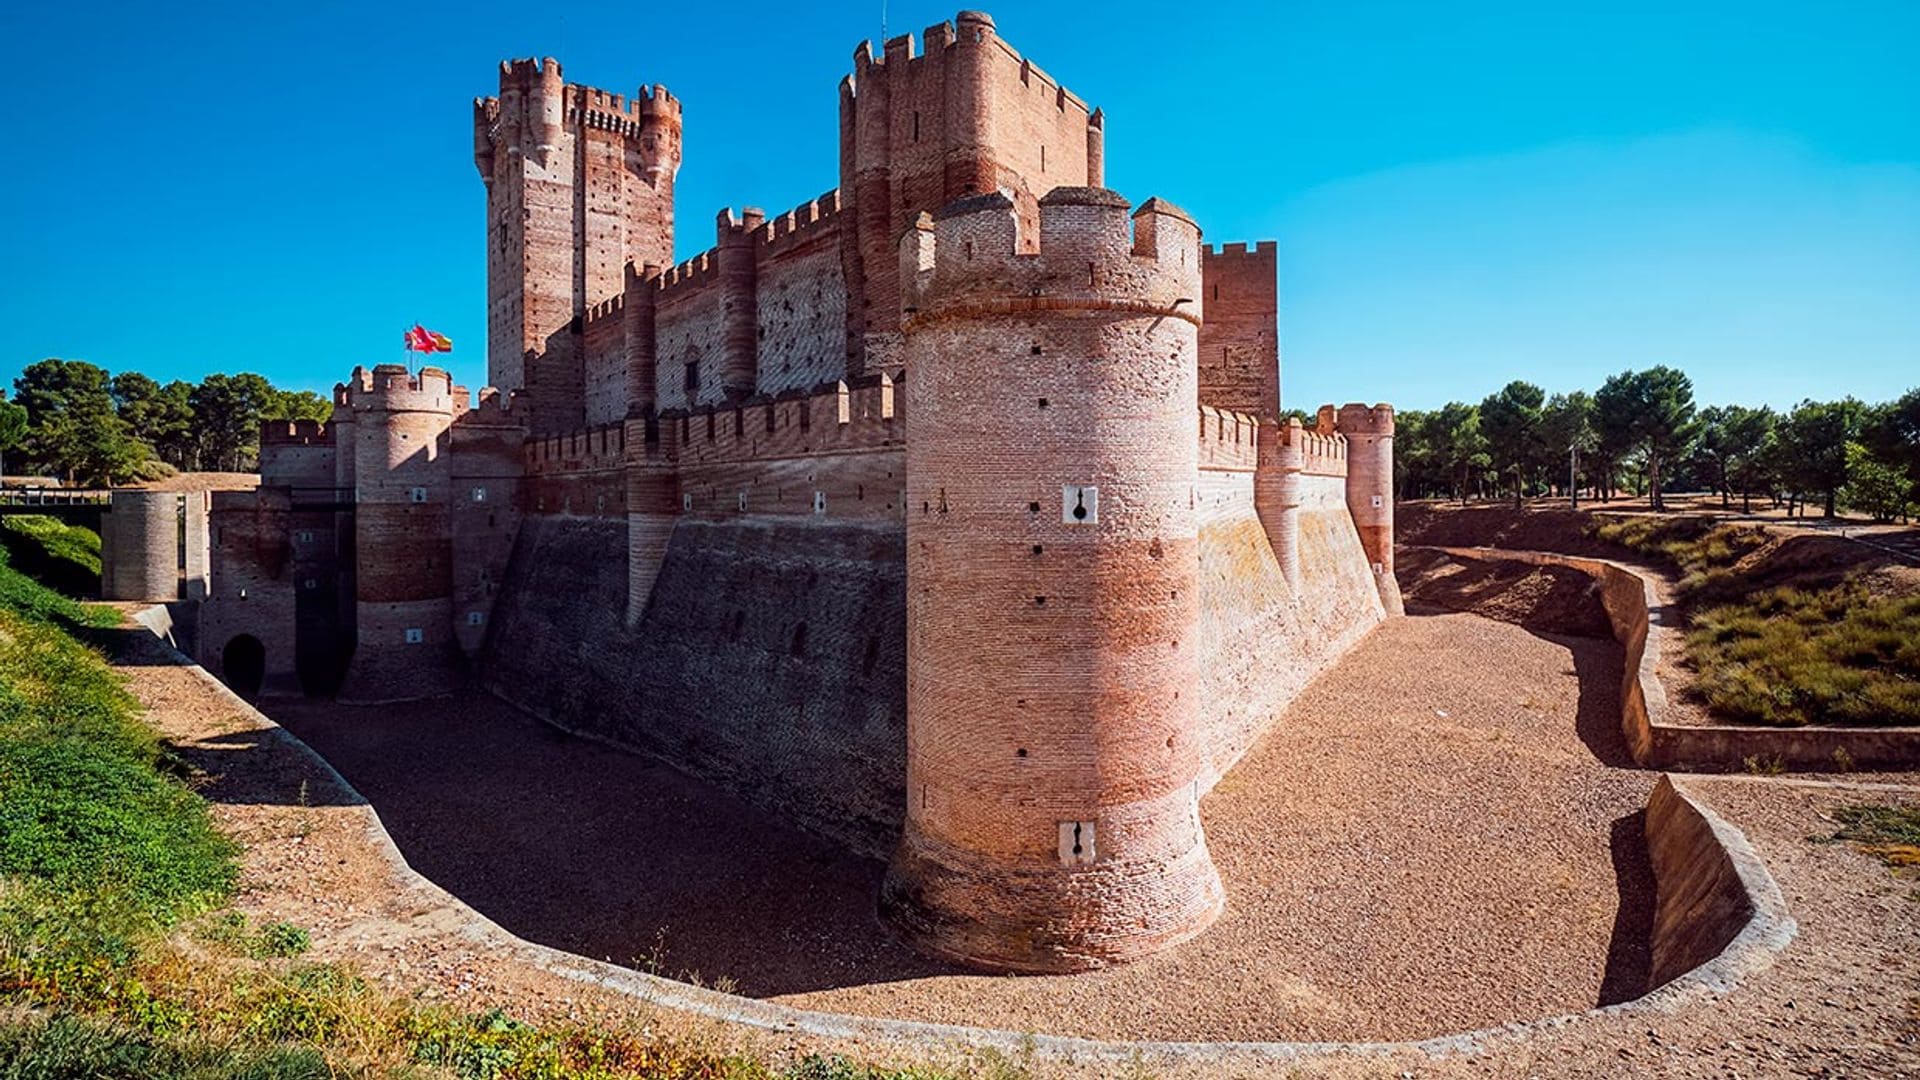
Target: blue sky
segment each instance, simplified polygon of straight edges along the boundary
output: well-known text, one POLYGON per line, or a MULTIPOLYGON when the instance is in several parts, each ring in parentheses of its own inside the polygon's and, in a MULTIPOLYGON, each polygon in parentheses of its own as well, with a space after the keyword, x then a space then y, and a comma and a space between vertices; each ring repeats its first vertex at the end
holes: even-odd
MULTIPOLYGON (((1005 38, 1108 115, 1108 183, 1136 201, 1160 194, 1194 211, 1211 241, 1272 238, 1280 242, 1285 396, 1290 407, 1364 398, 1426 408, 1522 377, 1556 390, 1589 387, 1624 367, 1671 363, 1693 374, 1701 401, 1791 404, 1804 396, 1889 398, 1920 381, 1920 3, 1773 3, 999 4, 990 8, 1005 38)), ((397 360, 399 330, 416 319, 455 338, 454 373, 477 385, 484 369, 483 190, 471 161, 470 98, 491 92, 501 57, 559 55, 569 78, 623 92, 662 81, 686 102, 685 163, 678 182, 681 258, 712 244, 712 214, 724 204, 781 210, 836 185, 837 82, 861 38, 880 38, 881 4, 346 4, 327 5, 8 4, 0 14, 9 152, 0 172, 0 378, 45 355, 65 356, 169 378, 254 369, 285 385, 326 388, 354 364, 397 360)), ((890 1, 889 32, 917 31, 955 9, 890 1)))

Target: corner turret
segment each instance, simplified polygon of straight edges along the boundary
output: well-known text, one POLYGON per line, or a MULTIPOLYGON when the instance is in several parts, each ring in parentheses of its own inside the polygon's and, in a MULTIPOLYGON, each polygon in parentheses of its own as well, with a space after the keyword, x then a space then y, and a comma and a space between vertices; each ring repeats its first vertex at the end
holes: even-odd
POLYGON ((999 193, 968 197, 914 223, 895 258, 907 290, 904 324, 912 437, 907 443, 908 765, 906 828, 883 885, 882 913, 922 950, 991 970, 1059 973, 1143 957, 1202 931, 1220 912, 1224 898, 1197 813, 1205 754, 1198 710, 1197 445, 1193 437, 1199 269, 1198 228, 1164 203, 1148 203, 1130 225, 1128 201, 1106 189, 1066 186, 1039 200, 1037 246, 1022 235, 1014 201, 999 193))

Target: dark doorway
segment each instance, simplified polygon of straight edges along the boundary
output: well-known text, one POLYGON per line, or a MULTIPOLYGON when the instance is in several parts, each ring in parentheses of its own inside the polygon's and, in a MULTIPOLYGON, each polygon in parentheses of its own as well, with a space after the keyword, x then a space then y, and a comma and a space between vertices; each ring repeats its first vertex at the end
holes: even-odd
POLYGON ((250 635, 241 634, 228 641, 222 652, 222 668, 225 680, 232 689, 243 697, 251 699, 258 695, 265 675, 265 650, 262 641, 250 635))

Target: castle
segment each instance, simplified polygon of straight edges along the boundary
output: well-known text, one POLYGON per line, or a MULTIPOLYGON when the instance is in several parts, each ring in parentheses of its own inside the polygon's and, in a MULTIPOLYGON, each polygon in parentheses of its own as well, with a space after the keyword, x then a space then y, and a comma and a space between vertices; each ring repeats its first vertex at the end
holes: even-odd
POLYGON ((965 12, 924 32, 858 48, 840 90, 840 187, 787 212, 720 212, 712 249, 672 266, 683 104, 658 85, 628 98, 565 82, 554 59, 503 64, 498 95, 474 103, 474 158, 488 194, 488 379, 476 402, 441 369, 359 368, 336 391, 332 422, 267 425, 258 490, 213 496, 208 596, 198 617, 199 660, 247 690, 386 704, 480 685, 566 728, 655 754, 889 864, 880 910, 923 951, 994 971, 1061 972, 1128 960, 1200 933, 1224 904, 1198 803, 1303 686, 1399 605, 1392 572, 1391 408, 1322 406, 1312 426, 1281 418, 1274 244, 1208 246, 1191 216, 1160 198, 1134 205, 1103 186, 1104 117, 1002 41, 988 15, 965 12))

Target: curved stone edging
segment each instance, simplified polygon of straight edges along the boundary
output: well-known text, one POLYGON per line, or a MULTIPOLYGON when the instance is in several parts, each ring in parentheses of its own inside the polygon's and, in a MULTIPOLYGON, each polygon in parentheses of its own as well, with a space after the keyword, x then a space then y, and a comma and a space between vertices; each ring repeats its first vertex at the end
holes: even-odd
MULTIPOLYGON (((1661 820, 1696 820, 1706 824, 1685 847, 1695 851, 1698 836, 1707 836, 1724 855, 1751 911, 1728 946, 1710 959, 1636 999, 1604 1007, 1417 1040, 1372 1042, 1117 1041, 809 1011, 709 990, 540 945, 515 936, 415 870, 391 838, 375 809, 323 756, 254 707, 172 645, 170 616, 163 605, 135 612, 134 619, 161 639, 181 665, 271 736, 308 759, 366 811, 368 836, 384 856, 404 891, 448 914, 458 936, 552 974, 629 996, 646 1003, 722 1023, 831 1042, 864 1042, 904 1049, 959 1048, 1038 1056, 1065 1062, 1164 1063, 1194 1065, 1234 1062, 1292 1062, 1337 1055, 1361 1056, 1470 1054, 1567 1029, 1589 1019, 1627 1015, 1662 1015, 1725 995, 1747 977, 1766 969, 1797 931, 1786 913, 1779 888, 1740 831, 1704 807, 1667 776, 1655 793, 1669 792, 1661 820)), ((1650 802, 1649 830, 1657 818, 1650 802)))
POLYGON ((1634 569, 1610 560, 1525 550, 1411 545, 1461 558, 1492 559, 1571 568, 1594 578, 1615 637, 1626 653, 1622 687, 1622 732, 1634 762, 1646 768, 1694 771, 1742 769, 1752 759, 1786 768, 1814 770, 1844 767, 1907 768, 1920 763, 1920 727, 1845 728, 1839 727, 1782 728, 1724 724, 1698 725, 1666 723, 1667 697, 1657 673, 1659 626, 1652 624, 1649 613, 1658 606, 1651 582, 1634 569))

